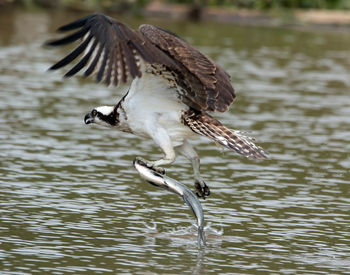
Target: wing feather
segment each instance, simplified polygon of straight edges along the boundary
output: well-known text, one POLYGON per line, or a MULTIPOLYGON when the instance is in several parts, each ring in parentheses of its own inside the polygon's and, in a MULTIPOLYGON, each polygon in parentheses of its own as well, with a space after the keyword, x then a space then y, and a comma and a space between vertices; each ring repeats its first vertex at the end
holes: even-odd
POLYGON ((70 53, 51 67, 50 70, 55 70, 65 66, 77 59, 77 63, 64 76, 69 77, 74 75, 84 68, 88 68, 83 72, 85 77, 95 75, 98 82, 103 82, 107 85, 117 85, 122 82, 126 82, 131 78, 140 77, 143 69, 141 59, 147 63, 163 66, 174 73, 177 85, 182 88, 179 92, 181 100, 191 107, 200 111, 226 111, 235 98, 234 90, 230 82, 230 78, 221 67, 172 32, 150 25, 141 25, 138 32, 120 22, 102 14, 93 14, 58 28, 59 32, 75 31, 60 39, 48 42, 47 45, 54 46, 62 46, 80 40, 80 44, 70 53))
MULTIPOLYGON (((186 69, 181 71, 182 75, 182 79, 178 81, 184 86, 187 86, 187 97, 193 99, 191 100, 200 105, 200 110, 209 111, 218 111, 222 112, 226 111, 235 99, 235 95, 234 90, 231 84, 229 75, 217 64, 173 33, 152 25, 141 25, 139 29, 141 33, 145 36, 157 46, 167 53, 181 64, 186 69)), ((197 110, 196 107, 189 105, 197 110)))
POLYGON ((87 27, 85 27, 81 29, 61 39, 56 40, 47 42, 46 45, 51 46, 60 46, 65 45, 71 43, 84 36, 89 30, 87 27))
POLYGON ((79 28, 84 26, 91 16, 90 14, 89 16, 83 17, 75 21, 62 26, 58 28, 58 31, 62 32, 71 30, 79 28))
POLYGON ((85 71, 84 76, 87 77, 94 73, 96 67, 100 59, 102 54, 103 54, 104 44, 105 43, 100 43, 102 44, 98 45, 98 50, 95 52, 94 53, 92 61, 88 66, 87 70, 85 71))
POLYGON ((93 53, 94 52, 97 45, 97 41, 95 40, 88 51, 86 55, 70 70, 64 75, 67 77, 68 77, 72 76, 78 72, 84 67, 85 67, 93 53))
POLYGON ((51 65, 50 70, 52 70, 60 68, 70 63, 78 57, 84 50, 86 48, 92 37, 90 36, 85 40, 73 51, 68 55, 52 66, 51 65))
POLYGON ((106 84, 110 84, 111 79, 113 79, 113 84, 117 85, 120 81, 125 82, 130 78, 141 77, 141 70, 139 62, 139 55, 148 62, 153 63, 163 63, 172 68, 176 68, 176 63, 162 51, 155 47, 140 34, 119 21, 113 19, 102 14, 93 14, 61 27, 58 30, 62 32, 71 31, 80 28, 80 29, 60 39, 48 42, 47 46, 62 46, 80 40, 82 41, 72 52, 52 66, 51 65, 50 70, 55 70, 64 67, 76 59, 80 56, 80 60, 65 76, 73 76, 86 66, 87 68, 84 74, 85 77, 96 74, 96 80, 100 82, 104 80, 106 84))
POLYGON ((108 60, 107 70, 106 73, 105 83, 108 87, 109 86, 111 82, 111 78, 114 77, 113 66, 113 60, 115 60, 115 49, 110 52, 110 56, 108 60))
POLYGON ((97 77, 96 78, 98 82, 101 82, 104 76, 104 73, 106 69, 106 65, 108 57, 110 53, 108 51, 104 50, 103 58, 101 64, 98 69, 97 77))

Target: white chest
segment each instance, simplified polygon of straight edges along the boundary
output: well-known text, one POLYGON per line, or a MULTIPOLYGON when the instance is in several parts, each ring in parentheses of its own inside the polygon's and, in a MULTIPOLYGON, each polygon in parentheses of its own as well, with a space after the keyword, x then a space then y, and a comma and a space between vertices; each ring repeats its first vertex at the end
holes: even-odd
POLYGON ((132 132, 137 135, 145 137, 151 137, 155 127, 162 127, 167 131, 169 136, 175 143, 179 142, 188 136, 194 135, 192 131, 181 123, 181 118, 183 111, 187 111, 189 107, 183 103, 177 96, 176 88, 171 86, 168 80, 162 77, 147 73, 143 73, 142 77, 134 79, 132 83, 128 94, 122 104, 122 106, 127 115, 127 120, 123 123, 127 123, 132 132))

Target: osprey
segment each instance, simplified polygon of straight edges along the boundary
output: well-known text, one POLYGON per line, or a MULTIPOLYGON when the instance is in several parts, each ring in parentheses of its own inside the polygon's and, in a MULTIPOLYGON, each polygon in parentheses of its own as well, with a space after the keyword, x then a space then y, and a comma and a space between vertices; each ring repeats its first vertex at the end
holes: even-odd
POLYGON ((154 161, 146 161, 147 165, 158 171, 164 171, 160 166, 170 164, 175 161, 176 151, 189 159, 193 167, 197 195, 204 198, 211 193, 200 175, 200 159, 188 140, 202 135, 244 156, 256 159, 267 159, 267 153, 260 147, 254 144, 251 138, 244 135, 238 131, 228 129, 207 112, 226 112, 235 99, 235 93, 230 81, 230 77, 222 68, 209 58, 197 50, 171 31, 152 25, 141 25, 137 31, 130 28, 124 24, 103 14, 93 14, 58 28, 61 32, 77 30, 60 39, 48 42, 49 46, 62 46, 80 39, 80 44, 69 54, 50 68, 52 70, 58 69, 78 58, 78 62, 66 73, 65 77, 73 76, 85 67, 84 77, 96 75, 96 80, 107 85, 116 85, 132 80, 129 90, 116 105, 96 107, 86 115, 84 120, 86 124, 94 123, 99 124, 130 133, 143 138, 150 138, 160 147, 164 154, 162 159, 154 161))

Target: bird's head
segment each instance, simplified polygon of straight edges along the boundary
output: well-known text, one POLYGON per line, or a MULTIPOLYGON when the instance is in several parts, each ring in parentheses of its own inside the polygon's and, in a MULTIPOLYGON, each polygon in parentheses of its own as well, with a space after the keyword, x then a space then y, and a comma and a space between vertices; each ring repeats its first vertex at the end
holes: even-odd
POLYGON ((113 106, 101 106, 93 109, 90 113, 86 114, 84 120, 85 124, 95 123, 101 125, 109 127, 117 126, 119 122, 119 115, 115 107, 113 106))

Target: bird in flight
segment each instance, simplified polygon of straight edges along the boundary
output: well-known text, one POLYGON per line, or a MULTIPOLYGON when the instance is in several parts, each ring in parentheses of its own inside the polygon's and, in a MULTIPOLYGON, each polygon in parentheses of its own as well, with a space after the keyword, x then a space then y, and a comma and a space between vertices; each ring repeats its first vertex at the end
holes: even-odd
POLYGON ((246 136, 239 131, 230 130, 208 113, 211 112, 225 112, 234 101, 235 95, 229 76, 222 68, 208 57, 201 53, 173 32, 153 25, 141 25, 137 31, 120 22, 99 12, 82 18, 59 28, 60 32, 73 31, 66 36, 57 40, 49 41, 46 45, 55 46, 62 46, 79 40, 80 44, 70 53, 51 67, 51 71, 65 66, 77 59, 75 65, 66 73, 65 77, 73 76, 84 68, 84 77, 95 75, 98 82, 116 86, 120 83, 125 83, 131 80, 129 90, 116 105, 96 107, 84 117, 85 124, 95 123, 133 134, 142 138, 150 138, 160 147, 164 154, 163 158, 155 161, 144 160, 150 168, 160 171, 165 171, 160 166, 173 163, 176 157, 176 152, 185 156, 191 163, 194 171, 195 187, 198 196, 204 198, 209 195, 210 191, 200 174, 200 159, 188 140, 204 136, 227 148, 247 157, 255 159, 267 159, 267 153, 260 147, 254 144, 251 138, 246 136))

